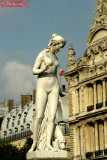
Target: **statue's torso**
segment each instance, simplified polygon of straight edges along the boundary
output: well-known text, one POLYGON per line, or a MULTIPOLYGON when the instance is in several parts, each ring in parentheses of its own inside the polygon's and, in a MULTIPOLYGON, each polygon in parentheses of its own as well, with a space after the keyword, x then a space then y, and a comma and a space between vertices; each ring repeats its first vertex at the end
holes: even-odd
POLYGON ((40 69, 46 64, 50 64, 48 69, 40 74, 38 77, 37 84, 37 86, 43 88, 47 89, 47 91, 49 91, 55 87, 59 87, 58 81, 56 76, 57 72, 57 68, 59 65, 57 57, 55 55, 51 56, 49 54, 47 55, 45 51, 41 53, 43 56, 41 64, 40 69))

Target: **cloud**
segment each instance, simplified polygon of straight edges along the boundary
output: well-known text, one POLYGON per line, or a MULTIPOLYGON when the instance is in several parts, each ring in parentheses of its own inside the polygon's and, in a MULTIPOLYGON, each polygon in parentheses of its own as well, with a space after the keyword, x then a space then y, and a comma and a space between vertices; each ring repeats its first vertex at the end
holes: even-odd
POLYGON ((30 66, 23 64, 19 63, 21 62, 15 61, 10 61, 9 63, 8 61, 4 67, 1 72, 0 86, 1 90, 0 88, 0 94, 2 98, 11 99, 13 99, 18 102, 19 100, 20 102, 20 95, 22 94, 26 94, 30 93, 31 94, 33 89, 35 89, 35 83, 36 77, 32 75, 32 68, 30 66))
POLYGON ((4 64, 7 64, 5 63, 10 62, 14 60, 21 61, 19 62, 24 63, 27 62, 25 63, 29 65, 30 63, 31 65, 32 58, 30 53, 28 52, 23 51, 19 50, 15 50, 11 51, 4 49, 0 48, 0 72, 1 70, 4 66, 4 64))

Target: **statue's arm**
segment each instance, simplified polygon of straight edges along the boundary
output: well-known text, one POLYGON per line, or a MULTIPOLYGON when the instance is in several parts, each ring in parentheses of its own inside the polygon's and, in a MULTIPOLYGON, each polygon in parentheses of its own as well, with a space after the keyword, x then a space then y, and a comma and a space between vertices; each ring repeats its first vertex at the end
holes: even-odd
POLYGON ((33 69, 33 74, 36 75, 40 74, 46 70, 47 68, 47 66, 45 64, 41 69, 40 67, 42 62, 43 56, 42 54, 39 54, 35 62, 33 69))

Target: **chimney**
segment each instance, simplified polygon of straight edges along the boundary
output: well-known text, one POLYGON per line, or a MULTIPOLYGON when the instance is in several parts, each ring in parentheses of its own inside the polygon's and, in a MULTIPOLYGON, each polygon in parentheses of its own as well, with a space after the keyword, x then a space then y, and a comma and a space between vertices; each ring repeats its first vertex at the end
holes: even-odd
POLYGON ((26 104, 26 96, 25 95, 21 95, 21 103, 22 109, 26 104))
POLYGON ((14 105, 14 100, 10 99, 12 100, 8 100, 8 102, 9 112, 13 109, 14 105))
POLYGON ((65 94, 66 90, 65 85, 62 85, 62 92, 64 92, 65 94))
POLYGON ((33 104, 37 103, 36 102, 36 90, 33 90, 33 104))
POLYGON ((26 103, 30 103, 28 102, 32 101, 32 95, 26 95, 26 103))
POLYGON ((32 95, 21 95, 21 104, 22 108, 28 103, 31 101, 32 101, 32 95))

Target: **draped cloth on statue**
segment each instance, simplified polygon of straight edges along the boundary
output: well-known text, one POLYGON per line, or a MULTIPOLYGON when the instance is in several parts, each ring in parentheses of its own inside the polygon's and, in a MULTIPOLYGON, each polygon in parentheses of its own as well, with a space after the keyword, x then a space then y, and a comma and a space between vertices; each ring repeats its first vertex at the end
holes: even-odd
MULTIPOLYGON (((36 149, 39 150, 47 150, 47 130, 48 114, 48 105, 47 103, 44 115, 44 117, 41 124, 40 129, 38 136, 38 140, 36 149)), ((56 150, 61 150, 65 148, 65 137, 64 137, 61 129, 60 126, 56 125, 54 125, 54 127, 52 139, 52 144, 53 148, 58 149, 56 150)), ((30 128, 33 133, 33 120, 34 119, 30 120, 31 121, 30 128)), ((33 135, 31 137, 33 140, 33 135)))
POLYGON ((47 132, 47 128, 48 114, 48 105, 47 103, 46 107, 43 120, 41 125, 40 130, 38 137, 37 149, 40 150, 45 150, 46 149, 47 139, 47 134, 46 136, 47 132))

